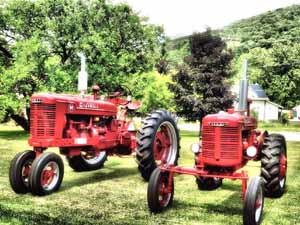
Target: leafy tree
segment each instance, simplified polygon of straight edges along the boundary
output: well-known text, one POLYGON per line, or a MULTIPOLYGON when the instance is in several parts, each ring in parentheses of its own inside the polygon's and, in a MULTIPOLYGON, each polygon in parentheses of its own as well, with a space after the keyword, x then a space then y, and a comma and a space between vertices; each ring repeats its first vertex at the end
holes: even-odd
POLYGON ((187 37, 182 37, 184 38, 180 38, 171 40, 166 40, 166 46, 167 54, 166 59, 168 63, 168 69, 172 71, 176 71, 177 66, 183 64, 184 62, 184 58, 190 54, 189 49, 189 42, 187 37))
POLYGON ((290 108, 294 107, 296 105, 300 104, 300 95, 299 91, 300 81, 300 66, 299 62, 300 58, 300 45, 297 43, 287 45, 279 44, 274 44, 274 48, 267 49, 259 48, 251 49, 248 53, 241 56, 240 58, 249 58, 249 76, 250 80, 254 83, 259 83, 265 91, 270 100, 275 102, 285 107, 290 108))
POLYGON ((140 99, 142 103, 142 107, 139 111, 143 114, 145 114, 155 109, 163 108, 171 111, 175 111, 174 95, 168 88, 171 82, 171 77, 167 75, 162 75, 157 72, 152 71, 147 73, 137 74, 133 75, 128 82, 129 87, 134 87, 134 91, 132 93, 134 98, 140 99))
POLYGON ((226 79, 230 77, 229 66, 232 57, 231 53, 226 51, 226 45, 220 37, 212 35, 210 30, 205 31, 207 32, 193 34, 190 38, 190 50, 191 54, 185 59, 186 65, 181 66, 178 73, 173 76, 174 84, 169 85, 174 93, 178 114, 189 120, 202 120, 205 115, 217 112, 220 110, 224 110, 231 106, 233 102, 233 98, 228 89, 226 79))
POLYGON ((300 58, 299 50, 300 32, 300 22, 299 18, 300 10, 300 5, 295 5, 288 7, 279 9, 272 11, 253 17, 239 21, 225 28, 222 34, 230 43, 234 43, 233 48, 235 55, 233 66, 234 72, 237 78, 241 67, 240 64, 244 58, 249 59, 249 77, 252 82, 260 84, 266 92, 271 101, 273 101, 287 108, 291 108, 300 103, 300 94, 298 88, 300 84, 299 70, 300 68, 299 62, 300 58))
POLYGON ((167 55, 166 42, 164 41, 161 45, 161 54, 160 58, 158 62, 155 66, 157 70, 160 74, 167 74, 169 70, 169 63, 167 59, 167 55))
POLYGON ((148 25, 144 18, 140 18, 128 5, 122 3, 114 5, 102 0, 38 0, 34 1, 28 0, 13 0, 0 2, 0 73, 0 120, 6 120, 11 117, 27 131, 29 127, 25 107, 28 107, 29 98, 35 92, 43 91, 60 92, 75 92, 77 85, 77 76, 79 68, 79 59, 76 53, 83 51, 87 57, 87 61, 89 77, 89 86, 95 83, 100 85, 102 91, 111 90, 120 83, 124 83, 130 74, 152 70, 153 66, 158 58, 157 49, 160 43, 162 29, 154 25, 148 25))

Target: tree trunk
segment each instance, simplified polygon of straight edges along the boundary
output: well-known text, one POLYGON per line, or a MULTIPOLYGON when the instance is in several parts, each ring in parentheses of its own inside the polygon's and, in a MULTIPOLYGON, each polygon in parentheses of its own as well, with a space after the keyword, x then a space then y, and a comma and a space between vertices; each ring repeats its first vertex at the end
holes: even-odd
POLYGON ((23 116, 18 115, 16 114, 12 114, 11 117, 14 121, 26 131, 29 132, 30 128, 29 124, 29 120, 28 120, 23 116))

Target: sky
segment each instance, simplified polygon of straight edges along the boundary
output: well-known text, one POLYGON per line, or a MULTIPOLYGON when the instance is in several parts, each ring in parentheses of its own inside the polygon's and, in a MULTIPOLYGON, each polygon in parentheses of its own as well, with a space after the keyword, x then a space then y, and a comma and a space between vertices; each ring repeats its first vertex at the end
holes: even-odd
POLYGON ((126 2, 141 16, 145 16, 149 18, 149 22, 156 24, 163 25, 166 35, 170 37, 176 37, 188 35, 198 31, 202 31, 209 27, 213 29, 221 28, 235 21, 257 15, 267 11, 296 4, 300 4, 300 0, 205 0, 207 1, 201 0, 110 0, 114 3, 119 2, 126 2))

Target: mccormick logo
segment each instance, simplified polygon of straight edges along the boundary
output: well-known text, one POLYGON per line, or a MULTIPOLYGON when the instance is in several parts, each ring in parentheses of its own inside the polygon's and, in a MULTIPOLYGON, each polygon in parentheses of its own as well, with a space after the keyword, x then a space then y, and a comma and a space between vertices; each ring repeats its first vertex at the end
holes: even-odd
POLYGON ((227 123, 221 122, 210 122, 208 123, 210 126, 221 127, 227 126, 227 123))
POLYGON ((36 103, 42 103, 42 99, 32 99, 31 101, 33 104, 36 103))
POLYGON ((77 108, 82 109, 98 109, 98 105, 94 103, 88 103, 80 102, 79 105, 79 107, 77 108))

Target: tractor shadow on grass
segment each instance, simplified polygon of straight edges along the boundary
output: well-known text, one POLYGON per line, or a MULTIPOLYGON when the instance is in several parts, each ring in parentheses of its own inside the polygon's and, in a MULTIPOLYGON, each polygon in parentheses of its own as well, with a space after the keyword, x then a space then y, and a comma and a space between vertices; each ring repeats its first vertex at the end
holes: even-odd
MULTIPOLYGON (((202 210, 205 214, 206 213, 222 214, 226 216, 231 215, 235 215, 242 216, 243 211, 243 207, 241 197, 239 192, 231 194, 225 199, 220 198, 220 200, 213 203, 194 202, 194 203, 175 200, 174 201, 172 207, 173 209, 180 210, 188 210, 188 208, 198 208, 200 214, 202 210)), ((209 191, 208 190, 207 195, 212 194, 213 196, 213 191, 209 191)))
POLYGON ((85 186, 83 185, 98 183, 103 181, 110 180, 127 177, 128 176, 136 175, 138 173, 137 168, 119 168, 107 167, 105 165, 103 169, 87 172, 67 172, 69 173, 73 173, 71 178, 67 180, 63 180, 63 182, 61 187, 59 191, 65 191, 74 187, 85 186))
POLYGON ((0 132, 0 139, 11 140, 27 140, 29 136, 29 133, 25 131, 19 130, 3 130, 1 131, 0 132))

